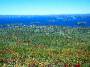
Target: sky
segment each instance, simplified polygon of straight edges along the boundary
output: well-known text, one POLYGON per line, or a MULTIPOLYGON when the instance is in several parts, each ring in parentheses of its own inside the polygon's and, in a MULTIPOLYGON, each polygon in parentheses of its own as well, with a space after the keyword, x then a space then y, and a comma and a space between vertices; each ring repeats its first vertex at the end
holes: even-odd
POLYGON ((86 14, 90 13, 90 0, 0 0, 0 15, 47 15, 52 14, 50 15, 57 14, 86 14))

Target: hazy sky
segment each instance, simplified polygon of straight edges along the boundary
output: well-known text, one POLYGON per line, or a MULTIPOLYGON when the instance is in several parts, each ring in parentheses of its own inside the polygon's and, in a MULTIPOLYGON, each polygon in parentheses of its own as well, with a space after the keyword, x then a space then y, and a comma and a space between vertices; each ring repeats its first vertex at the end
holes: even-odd
POLYGON ((83 14, 90 13, 90 0, 0 0, 0 15, 40 15, 55 14, 83 14))

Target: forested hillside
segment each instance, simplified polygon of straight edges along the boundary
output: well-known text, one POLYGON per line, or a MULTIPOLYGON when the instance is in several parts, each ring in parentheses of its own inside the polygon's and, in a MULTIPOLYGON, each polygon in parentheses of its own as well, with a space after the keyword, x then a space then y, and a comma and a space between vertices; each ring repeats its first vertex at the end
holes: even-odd
POLYGON ((80 63, 81 67, 90 67, 90 28, 74 27, 56 26, 41 26, 33 25, 27 26, 9 25, 8 23, 7 27, 4 27, 0 28, 0 67, 15 67, 13 66, 20 67, 64 67, 65 65, 69 65, 69 67, 74 66, 80 63))

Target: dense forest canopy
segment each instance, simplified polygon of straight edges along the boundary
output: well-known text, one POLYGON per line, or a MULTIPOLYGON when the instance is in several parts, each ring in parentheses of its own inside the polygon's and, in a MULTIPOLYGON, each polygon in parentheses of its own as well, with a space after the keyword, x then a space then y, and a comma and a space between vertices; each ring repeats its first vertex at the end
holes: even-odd
MULTIPOLYGON (((53 65, 58 66, 66 64, 75 64, 80 63, 78 64, 83 64, 88 63, 86 64, 87 66, 90 61, 90 28, 88 27, 86 28, 82 27, 78 27, 54 26, 50 25, 44 26, 32 25, 28 26, 24 25, 10 24, 6 24, 5 27, 0 28, 0 65, 2 66, 4 62, 7 66, 12 65, 19 65, 21 67, 22 67, 21 65, 23 65, 27 67, 28 65, 32 65, 34 64, 35 66, 46 65, 44 66, 53 65)), ((2 24, 1 26, 3 26, 2 24)))

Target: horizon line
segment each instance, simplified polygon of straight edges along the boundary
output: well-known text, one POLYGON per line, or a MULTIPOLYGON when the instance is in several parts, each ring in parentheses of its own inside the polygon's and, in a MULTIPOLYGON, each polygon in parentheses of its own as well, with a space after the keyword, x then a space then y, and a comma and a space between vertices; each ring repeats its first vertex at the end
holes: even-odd
POLYGON ((9 16, 40 16, 47 15, 45 16, 52 15, 90 15, 90 13, 80 13, 74 14, 75 13, 71 14, 0 14, 0 16, 6 16, 4 15, 9 16))

